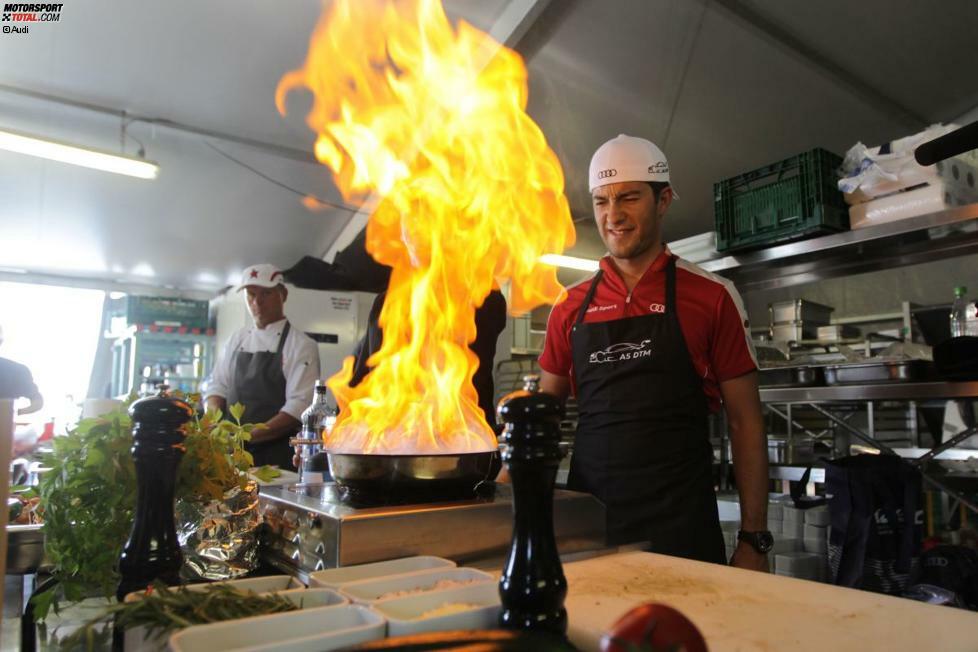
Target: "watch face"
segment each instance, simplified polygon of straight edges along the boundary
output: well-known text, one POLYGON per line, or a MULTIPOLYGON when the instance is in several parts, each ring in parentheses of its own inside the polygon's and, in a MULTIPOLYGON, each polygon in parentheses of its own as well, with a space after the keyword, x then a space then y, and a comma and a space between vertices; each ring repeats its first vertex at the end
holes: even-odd
POLYGON ((759 532, 757 536, 757 546, 760 552, 766 553, 772 549, 774 544, 774 538, 770 531, 759 532))

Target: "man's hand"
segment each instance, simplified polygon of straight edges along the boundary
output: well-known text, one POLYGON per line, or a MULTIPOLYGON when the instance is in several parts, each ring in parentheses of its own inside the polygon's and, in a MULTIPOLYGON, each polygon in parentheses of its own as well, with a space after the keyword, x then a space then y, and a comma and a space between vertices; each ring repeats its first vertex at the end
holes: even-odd
POLYGON ((227 406, 225 398, 217 395, 211 395, 205 398, 205 411, 218 410, 223 416, 227 416, 227 406))
POLYGON ((258 444, 276 440, 284 436, 291 436, 298 432, 301 426, 301 422, 285 412, 280 412, 264 423, 256 424, 252 433, 251 444, 258 444))
POLYGON ((744 541, 739 541, 736 549, 730 560, 730 566, 748 570, 760 571, 765 573, 769 572, 769 563, 767 555, 758 552, 748 543, 744 541))

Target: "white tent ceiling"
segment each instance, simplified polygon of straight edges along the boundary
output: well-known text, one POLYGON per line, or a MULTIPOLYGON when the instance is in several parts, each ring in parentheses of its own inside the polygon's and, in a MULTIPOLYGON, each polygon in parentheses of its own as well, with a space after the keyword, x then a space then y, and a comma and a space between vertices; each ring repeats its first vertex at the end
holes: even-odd
MULTIPOLYGON (((0 267, 65 277, 122 281, 209 291, 224 285, 243 265, 262 260, 288 266, 304 255, 323 255, 339 237, 353 213, 340 207, 311 212, 299 202, 305 192, 340 202, 326 169, 310 162, 312 135, 301 120, 309 98, 294 93, 285 119, 274 110, 274 89, 282 74, 300 64, 322 6, 317 0, 135 3, 92 0, 65 6, 60 23, 32 24, 30 34, 0 34, 0 126, 118 150, 123 112, 144 118, 129 125, 126 152, 135 153, 139 140, 162 169, 156 181, 141 181, 0 152, 0 267)), ((591 224, 585 174, 590 152, 603 141, 621 132, 650 137, 667 151, 682 201, 674 205, 665 228, 669 240, 712 229, 712 182, 816 146, 842 152, 858 140, 873 144, 913 132, 932 122, 952 119, 978 105, 978 78, 972 70, 978 54, 978 4, 969 0, 840 2, 703 0, 444 0, 448 14, 507 37, 527 57, 530 73, 530 111, 562 161, 578 230, 577 255, 596 257, 603 250, 591 224)))

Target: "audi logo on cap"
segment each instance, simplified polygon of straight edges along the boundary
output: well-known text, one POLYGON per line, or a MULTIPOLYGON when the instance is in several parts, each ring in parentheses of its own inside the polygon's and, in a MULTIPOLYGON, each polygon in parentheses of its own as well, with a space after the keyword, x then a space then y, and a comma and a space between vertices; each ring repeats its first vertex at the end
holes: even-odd
POLYGON ((617 169, 607 169, 606 170, 602 170, 598 172, 597 179, 604 179, 613 177, 617 175, 617 169))

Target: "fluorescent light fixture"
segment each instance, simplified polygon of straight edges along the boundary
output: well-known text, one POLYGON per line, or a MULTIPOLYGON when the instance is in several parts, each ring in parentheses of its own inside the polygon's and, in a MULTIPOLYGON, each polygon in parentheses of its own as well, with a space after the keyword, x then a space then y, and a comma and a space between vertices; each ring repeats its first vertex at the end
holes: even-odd
POLYGON ((139 159, 122 156, 107 152, 6 130, 0 128, 0 149, 109 172, 147 179, 157 178, 159 167, 154 163, 139 159))
POLYGON ((599 261, 575 257, 553 254, 545 254, 538 260, 546 264, 584 271, 596 271, 599 267, 599 261))

